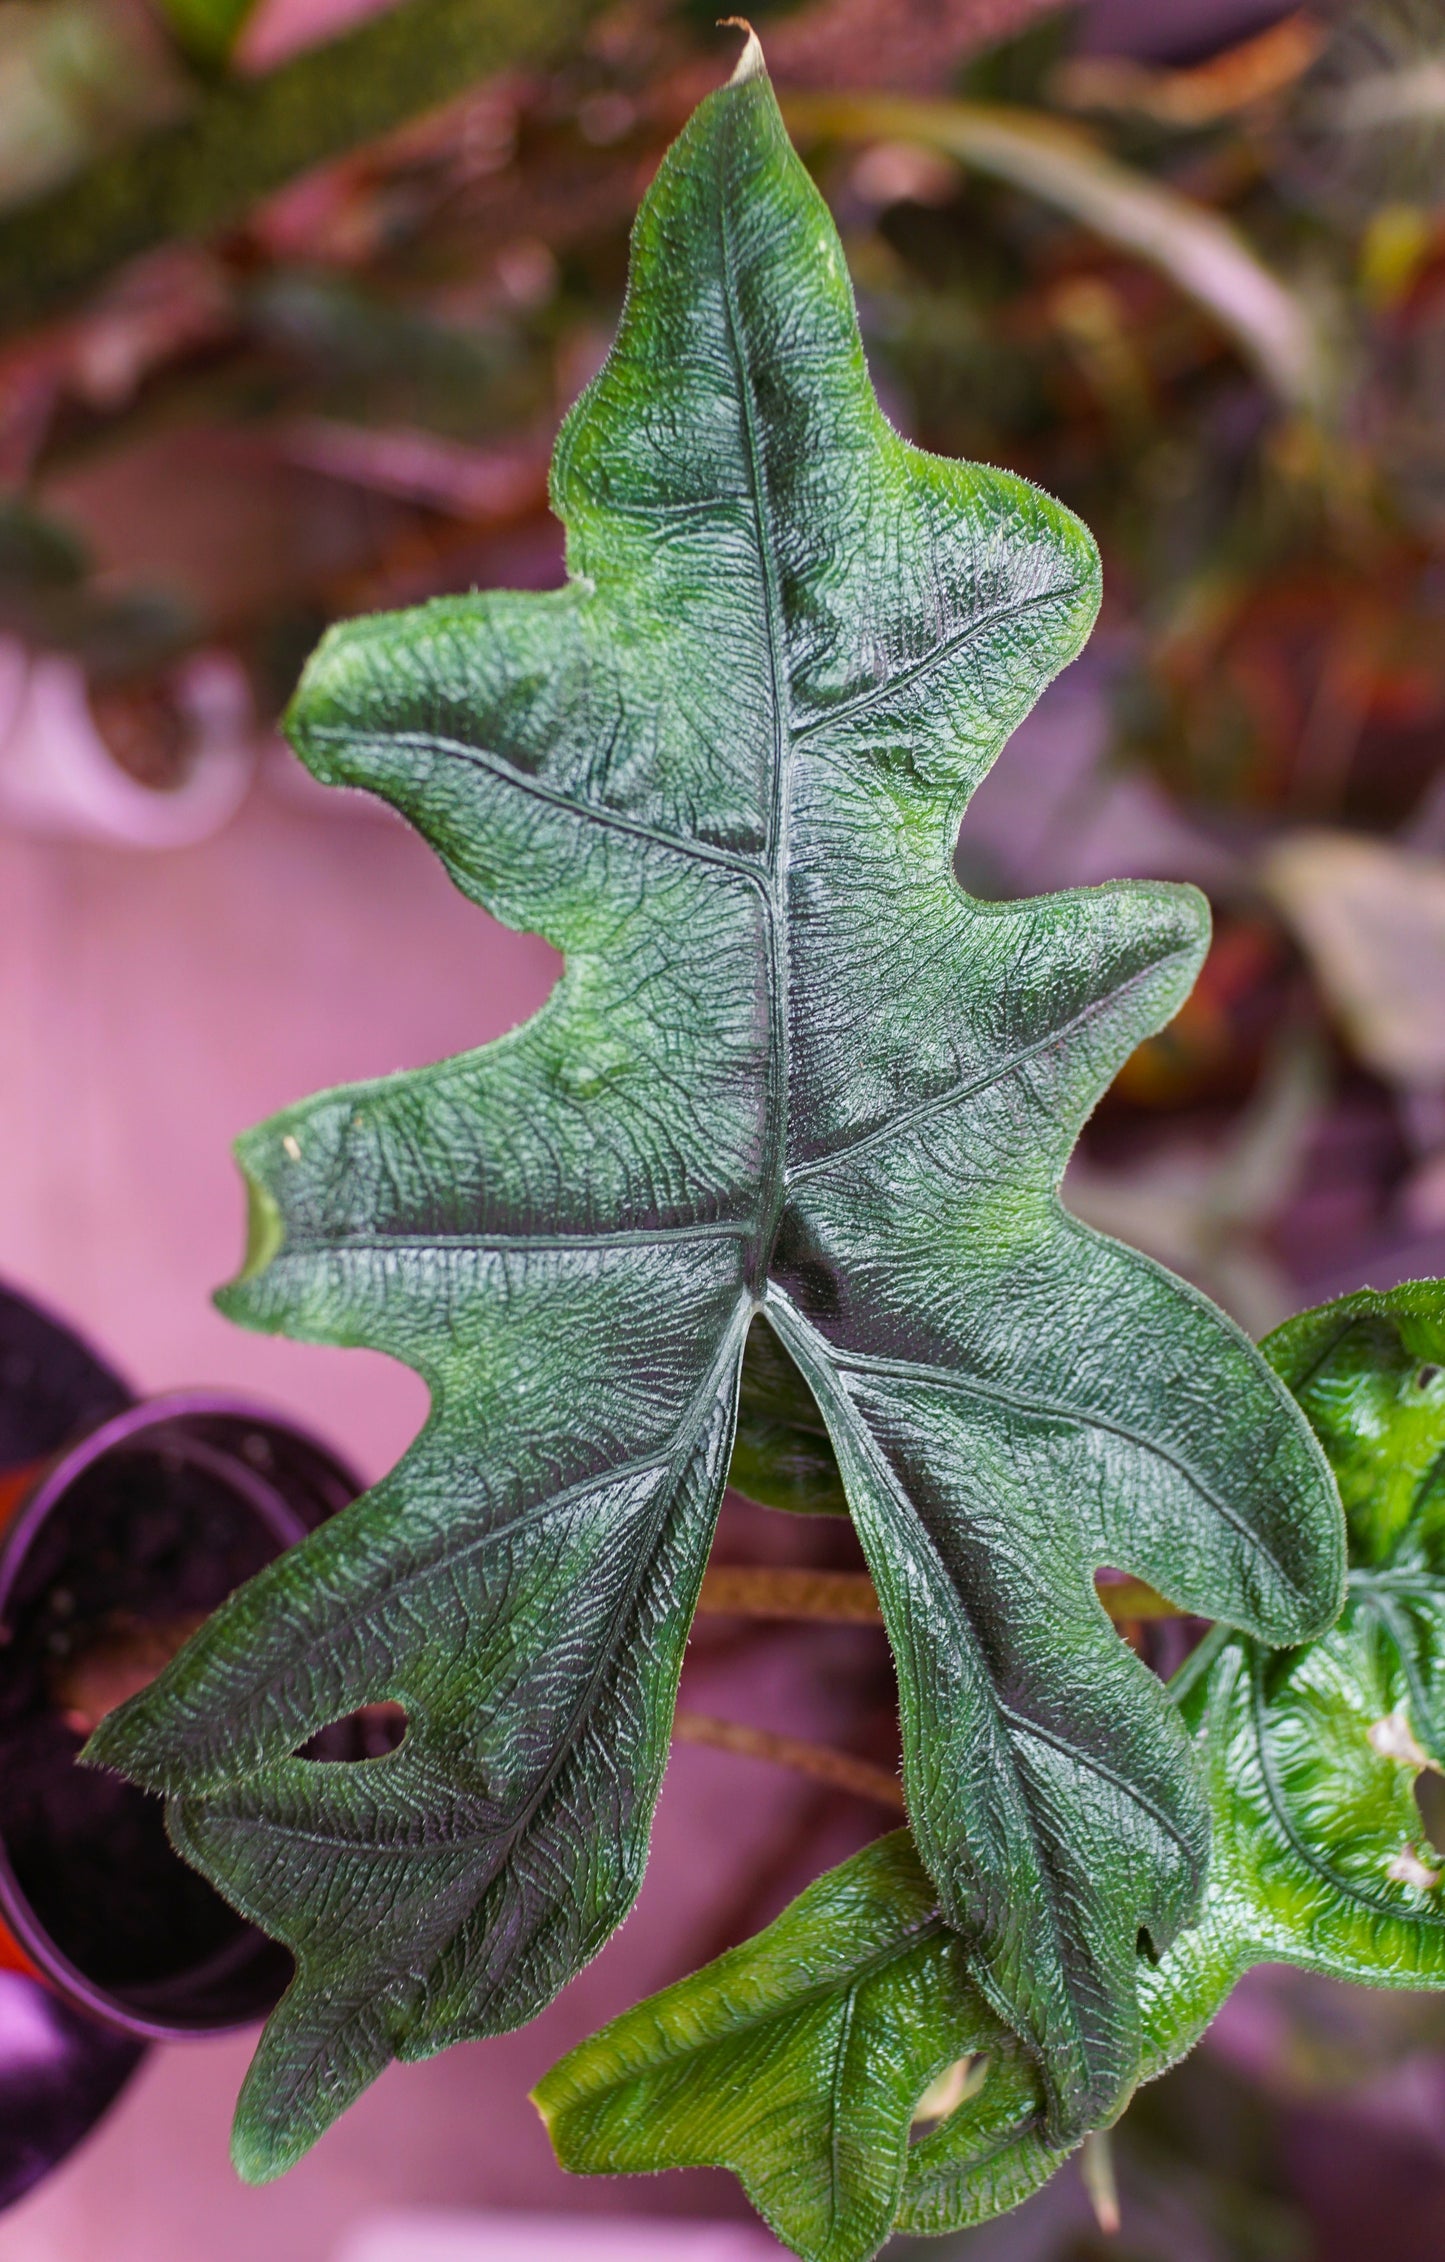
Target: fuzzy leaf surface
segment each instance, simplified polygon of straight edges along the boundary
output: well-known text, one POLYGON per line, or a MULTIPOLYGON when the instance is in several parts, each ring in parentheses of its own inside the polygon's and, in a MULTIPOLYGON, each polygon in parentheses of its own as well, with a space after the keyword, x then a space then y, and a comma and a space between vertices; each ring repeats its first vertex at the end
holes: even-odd
MULTIPOLYGON (((1417 1988, 1445 1986, 1445 1867, 1424 1844, 1412 1787, 1422 1759, 1445 1761, 1445 1287, 1427 1282, 1383 1295, 1354 1296, 1288 1323, 1265 1347, 1309 1414, 1338 1475, 1349 1518, 1352 1568, 1344 1617, 1321 1640, 1280 1658, 1222 1630, 1211 1636, 1173 1688, 1201 1749, 1214 1821, 1214 1851, 1201 1917, 1142 1978, 1145 2080, 1165 2071, 1197 2040, 1238 1978, 1257 1962, 1290 1962, 1338 1979, 1417 1988)), ((731 2167, 780 2238, 808 2262, 866 2262, 892 2226, 920 2235, 961 2231, 1006 2211, 1041 2187, 1068 2155, 1048 2138, 1039 2072, 1015 2037, 990 2017, 904 1832, 880 1840, 815 1884, 760 1936, 624 2015, 568 2055, 536 2092, 560 2161, 575 2172, 645 2170, 699 2163, 731 2167), (910 2145, 912 2111, 945 2052, 983 2054, 964 2103, 910 2145), (896 2213, 883 2223, 881 2199, 901 2186, 896 2213), (868 2145, 873 2183, 856 2166, 859 2144, 868 2145)))
MULTIPOLYGON (((1275 1657, 1250 1640, 1215 1632, 1177 1678, 1173 1691, 1203 1758, 1214 1830, 1210 1877, 1200 1919, 1141 1980, 1145 2031, 1144 2079, 1164 2072, 1193 2046, 1242 1974, 1258 1963, 1289 1963, 1339 1980, 1418 1990, 1445 1987, 1445 1861, 1427 1844, 1413 1790, 1422 1766, 1445 1768, 1445 1282, 1417 1282, 1389 1292, 1355 1294, 1285 1323, 1263 1348, 1299 1398, 1333 1465, 1345 1505, 1351 1558, 1345 1606, 1339 1622, 1314 1643, 1275 1657)), ((997 2211, 988 2167, 999 2119, 982 2120, 984 2094, 912 2150, 899 2226, 923 2233, 963 2229, 997 2211)), ((1004 2151, 1021 2198, 1048 2178, 1064 2155, 1041 2134, 1042 2098, 1024 2096, 1031 2069, 1010 2063, 1016 2117, 1004 2151)))
POLYGON ((1060 2134, 1096 2119, 1134 2075, 1138 1935, 1164 1946, 1196 1906, 1208 1825, 1187 1739, 1161 1688, 1114 1636, 1091 1585, 1101 1559, 1138 1573, 1178 1602, 1285 1642, 1316 1632, 1336 1609, 1343 1547, 1330 1478, 1287 1393, 1219 1312, 1153 1265, 1065 1216, 1056 1189, 1080 1125, 1127 1054, 1179 1006, 1208 928, 1194 892, 1133 882, 1009 906, 970 900, 951 868, 961 811, 1009 731, 1088 632, 1099 593, 1094 545, 1074 518, 1019 478, 923 455, 887 427, 868 383, 841 246, 785 132, 753 42, 734 82, 704 103, 662 166, 637 222, 629 295, 612 355, 563 428, 553 470, 570 577, 554 594, 487 592, 333 630, 305 675, 290 729, 316 775, 384 795, 431 841, 464 892, 564 951, 567 972, 539 1016, 482 1051, 296 1106, 241 1142, 254 1208, 251 1259, 225 1308, 255 1326, 382 1350, 418 1369, 433 1392, 426 1430, 384 1483, 233 1599, 153 1687, 102 1727, 93 1755, 170 1796, 176 1844, 298 1960, 242 2096, 237 2158, 255 2176, 286 2166, 386 2062, 522 2023, 602 1944, 638 1889, 686 1636, 729 1463, 745 1335, 760 1315, 801 1372, 827 1428, 899 1663, 908 1803, 921 1855, 991 2004, 1035 2052, 1060 2134), (379 1699, 405 1707, 409 1733, 388 1757, 341 1768, 297 1756, 319 1726, 379 1699))
POLYGON ((939 1916, 937 1894, 904 1830, 871 1845, 811 1886, 763 1933, 616 2019, 546 2076, 534 2094, 561 2162, 574 2172, 620 2172, 690 2164, 730 2167, 769 2226, 809 2262, 848 2262, 876 2251, 891 2229, 902 2187, 913 2110, 928 2082, 965 2054, 1022 2050, 969 1982, 965 1944, 939 1916))

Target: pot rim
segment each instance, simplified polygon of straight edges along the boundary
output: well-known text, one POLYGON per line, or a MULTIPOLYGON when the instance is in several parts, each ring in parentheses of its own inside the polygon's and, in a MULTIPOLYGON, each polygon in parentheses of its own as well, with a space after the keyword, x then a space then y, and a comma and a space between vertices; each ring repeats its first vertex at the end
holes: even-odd
MULTIPOLYGON (((92 1463, 115 1446, 127 1444, 140 1432, 191 1416, 230 1418, 261 1428, 278 1429, 352 1478, 352 1472, 328 1443, 284 1413, 237 1393, 192 1387, 140 1399, 42 1462, 35 1483, 0 1536, 0 1625, 3 1619, 18 1568, 34 1537, 60 1497, 92 1463)), ((288 1531, 287 1545, 304 1536, 309 1526, 284 1502, 279 1517, 256 1504, 258 1510, 278 1534, 288 1531)), ((262 1472, 248 1469, 243 1462, 237 1476, 254 1476, 260 1489, 276 1490, 262 1472)))
MULTIPOLYGON (((42 1465, 35 1483, 0 1536, 0 1627, 29 1548, 60 1501, 85 1472, 107 1453, 145 1441, 145 1433, 199 1418, 233 1419, 261 1430, 278 1431, 338 1471, 360 1492, 364 1487, 332 1447, 289 1416, 238 1393, 192 1386, 137 1401, 66 1447, 42 1465)), ((135 2007, 89 1977, 63 1953, 38 1918, 16 1877, 0 1830, 0 1920, 48 1983, 91 2017, 112 2029, 144 2041, 199 2040, 254 2023, 261 2014, 219 2021, 186 2023, 135 2007)), ((236 1453, 228 1456, 224 1479, 278 1541, 278 1554, 301 1540, 313 1528, 286 1498, 277 1480, 236 1453)), ((186 1438, 182 1431, 176 1442, 200 1463, 212 1463, 217 1449, 204 1439, 186 1438)))

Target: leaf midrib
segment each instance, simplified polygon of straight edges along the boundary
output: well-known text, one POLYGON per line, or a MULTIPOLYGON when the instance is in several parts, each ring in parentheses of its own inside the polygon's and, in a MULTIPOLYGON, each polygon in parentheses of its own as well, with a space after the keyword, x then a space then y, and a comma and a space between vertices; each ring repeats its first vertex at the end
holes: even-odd
MULTIPOLYGON (((995 1685, 966 1603, 921 1515, 899 1481, 868 1424, 838 1382, 835 1393, 848 1418, 857 1453, 873 1465, 877 1479, 902 1511, 906 1528, 916 1532, 936 1573, 934 1587, 944 1620, 953 1620, 979 1664, 981 1681, 999 1727, 1000 1739, 1009 1756, 1011 1777, 1033 1858, 1059 1969, 1068 1970, 1058 1888, 1046 1856, 1045 1847, 1008 1724, 1008 1714, 995 1685)), ((808 1344, 821 1343, 824 1352, 817 1362, 826 1374, 832 1374, 829 1345, 783 1293, 775 1290, 769 1307, 777 1312, 785 1344, 789 1332, 796 1331, 808 1344)), ((994 1981, 986 1967, 975 1967, 979 1983, 998 2014, 1007 2020, 1008 2008, 990 1992, 994 1981)))
POLYGON ((669 1480, 658 1487, 657 1508, 650 1520, 647 1547, 639 1549, 622 1608, 614 1611, 611 1633, 583 1691, 569 1714, 565 1738, 560 1738, 552 1761, 521 1814, 508 1831, 503 1859, 509 1858, 512 1847, 524 1835, 571 1754, 578 1729, 603 1678, 615 1660, 646 1574, 650 1571, 658 1536, 691 1456, 712 1413, 735 1344, 739 1347, 747 1324, 746 1309, 740 1303, 721 1338, 719 1348, 668 1458, 669 1480))
POLYGON ((596 1253, 637 1248, 660 1249, 749 1238, 755 1229, 751 1220, 710 1220, 673 1226, 543 1234, 446 1230, 400 1233, 370 1231, 290 1238, 271 1264, 284 1263, 288 1258, 351 1251, 380 1254, 408 1249, 506 1254, 596 1253))
POLYGON ((792 726, 791 704, 785 695, 784 627, 769 520, 770 510, 749 358, 744 346, 724 172, 735 150, 738 104, 724 103, 720 158, 712 173, 728 341, 736 375, 757 548, 763 581, 764 619, 771 698, 773 757, 764 898, 769 938, 769 1042, 765 1089, 764 1155, 757 1241, 750 1277, 755 1309, 761 1304, 770 1265, 772 1245, 784 1207, 786 1151, 790 1093, 789 936, 784 898, 790 843, 791 763, 787 758, 792 726))

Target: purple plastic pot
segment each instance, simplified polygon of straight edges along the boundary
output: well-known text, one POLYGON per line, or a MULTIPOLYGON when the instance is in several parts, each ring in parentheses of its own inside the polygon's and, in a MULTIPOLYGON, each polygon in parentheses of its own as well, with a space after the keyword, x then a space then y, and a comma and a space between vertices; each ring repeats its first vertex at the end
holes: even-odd
MULTIPOLYGON (((196 1622, 241 1582, 356 1496, 360 1481, 324 1447, 283 1419, 223 1393, 190 1390, 141 1404, 71 1335, 22 1299, 0 1291, 0 1523, 12 1508, 0 1542, 0 2207, 10 2204, 71 2149, 118 2093, 150 2040, 217 2033, 264 2016, 290 1978, 290 1960, 181 1861, 165 1836, 162 1804, 111 1775, 73 1764, 84 1736, 59 1694, 76 1659, 145 1628, 196 1622)), ((328 1756, 352 1757, 346 1728, 328 1731, 328 1756)))
POLYGON ((224 1394, 190 1390, 136 1405, 110 1419, 55 1460, 30 1490, 0 1542, 0 1918, 32 1966, 77 2007, 142 2040, 220 2032, 263 2016, 279 1998, 291 1971, 288 1955, 236 1914, 169 1847, 160 1802, 109 1774, 74 1766, 84 1731, 67 1725, 50 1689, 69 1656, 120 1616, 131 1626, 200 1619, 245 1579, 358 1494, 359 1482, 320 1445, 271 1415, 224 1394))

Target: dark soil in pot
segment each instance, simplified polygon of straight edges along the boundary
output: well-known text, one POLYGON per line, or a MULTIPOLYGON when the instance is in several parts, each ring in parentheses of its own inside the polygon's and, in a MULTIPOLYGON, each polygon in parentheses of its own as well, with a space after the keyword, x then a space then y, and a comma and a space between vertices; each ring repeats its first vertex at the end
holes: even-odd
POLYGON ((164 1449, 119 1452, 92 1465, 64 1496, 29 1549, 0 1630, 8 1638, 0 1681, 0 1830, 16 1882, 61 1953, 93 1982, 142 2010, 154 1991, 210 1962, 247 1930, 205 1882, 177 1859, 165 1835, 163 1805, 113 1776, 73 1764, 94 1720, 76 1706, 88 1664, 102 1672, 109 1658, 123 1675, 128 1651, 145 1660, 148 1634, 159 1644, 154 1664, 231 1591, 277 1553, 277 1537, 211 1467, 164 1449))
MULTIPOLYGON (((62 2160, 115 2099, 144 2053, 145 2038, 210 2032, 263 2016, 290 1977, 290 1958, 229 1908, 169 1847, 161 1802, 74 1760, 96 1719, 158 1671, 200 1621, 237 1585, 356 1496, 358 1482, 342 1463, 294 1428, 223 1394, 192 1391, 138 1406, 123 1382, 70 1331, 20 1295, 0 1288, 0 1923, 0 1967, 26 1958, 44 1977, 0 1968, 0 2206, 8 2207, 62 2160)), ((343 1761, 386 1748, 401 1729, 383 1707, 323 1730, 307 1751, 343 1761)))
MULTIPOLYGON (((0 1550, 0 1912, 35 1965, 78 2005, 141 2036, 213 2031, 265 2015, 290 1977, 290 1957, 247 1923, 175 1854, 165 1833, 163 1803, 108 1773, 76 1766, 76 1755, 100 1717, 157 1672, 227 1594, 355 1495, 357 1481, 323 1449, 284 1425, 216 1393, 192 1392, 134 1407, 104 1424, 52 1466, 21 1509, 0 1550)), ((360 1732, 344 1724, 328 1733, 338 1759, 361 1755, 360 1732)))

